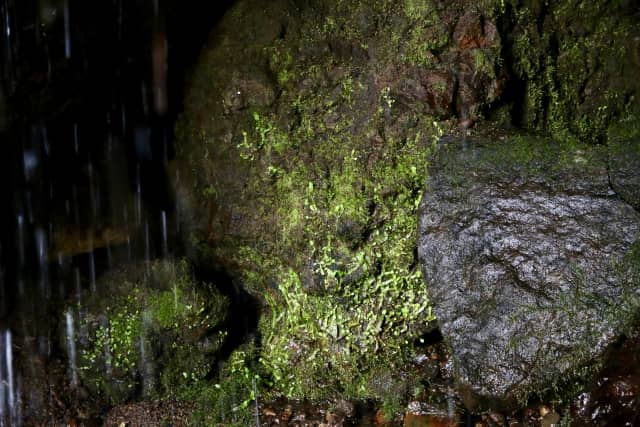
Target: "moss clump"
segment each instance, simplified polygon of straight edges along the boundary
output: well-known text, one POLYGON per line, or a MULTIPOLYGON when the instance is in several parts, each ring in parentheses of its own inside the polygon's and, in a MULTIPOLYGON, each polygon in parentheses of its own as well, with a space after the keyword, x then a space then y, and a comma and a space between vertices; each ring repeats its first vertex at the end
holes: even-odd
MULTIPOLYGON (((328 11, 321 2, 287 11, 286 36, 269 38, 271 23, 283 18, 271 10, 265 11, 264 23, 231 39, 221 34, 219 46, 204 54, 187 101, 187 110, 179 125, 182 171, 195 171, 186 198, 195 210, 204 208, 209 217, 192 228, 202 262, 220 264, 265 306, 258 329, 261 336, 259 362, 275 394, 303 398, 351 397, 384 398, 384 392, 373 384, 375 373, 398 368, 409 361, 412 341, 434 327, 427 289, 422 280, 415 253, 418 206, 426 173, 428 156, 447 123, 438 122, 419 102, 400 100, 397 91, 377 78, 397 57, 388 37, 398 19, 402 31, 422 25, 433 28, 413 15, 429 11, 433 26, 441 25, 434 8, 407 10, 404 3, 385 1, 366 7, 363 2, 338 2, 328 11), (254 75, 238 57, 238 42, 257 39, 243 60, 267 69, 276 98, 269 102, 248 102, 243 109, 230 110, 217 97, 241 80, 252 79, 254 75), (235 56, 233 67, 221 66, 229 55, 235 56), (375 61, 367 58, 369 50, 380 52, 375 61), (369 19, 374 11, 382 20, 369 19), (202 120, 202 112, 215 119, 202 120), (394 17, 383 23, 382 16, 394 17)), ((240 3, 229 20, 249 12, 252 1, 240 3)))
POLYGON ((263 399, 262 391, 266 389, 267 384, 263 371, 258 363, 258 352, 255 344, 245 344, 234 351, 219 371, 214 381, 199 384, 191 389, 190 393, 185 396, 197 402, 198 406, 190 421, 191 425, 223 426, 242 427, 256 424, 256 400, 263 399))
POLYGON ((159 261, 150 264, 147 269, 134 267, 106 278, 99 283, 98 292, 79 308, 86 313, 81 326, 79 371, 81 383, 113 405, 137 396, 163 398, 180 396, 203 379, 211 370, 212 357, 222 344, 226 333, 218 328, 226 316, 227 300, 210 285, 196 285, 191 281, 186 262, 159 261))
POLYGON ((630 3, 602 0, 588 2, 581 0, 566 0, 552 3, 537 1, 521 3, 508 1, 502 15, 507 41, 506 57, 516 80, 513 85, 516 106, 514 110, 517 122, 525 127, 548 130, 559 139, 576 138, 588 142, 603 142, 609 124, 633 111, 638 111, 638 82, 635 75, 640 64, 640 56, 636 54, 638 47, 637 38, 639 34, 630 3))

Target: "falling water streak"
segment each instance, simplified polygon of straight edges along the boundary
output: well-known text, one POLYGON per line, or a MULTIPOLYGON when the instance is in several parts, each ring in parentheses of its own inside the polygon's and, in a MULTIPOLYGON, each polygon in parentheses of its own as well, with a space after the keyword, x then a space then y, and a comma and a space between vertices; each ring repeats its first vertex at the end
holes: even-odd
POLYGON ((45 298, 49 298, 50 296, 48 268, 48 259, 47 246, 46 233, 42 228, 37 228, 34 233, 34 235, 36 242, 36 248, 40 274, 40 291, 45 298))
POLYGON ((89 162, 88 165, 89 190, 89 195, 91 203, 91 217, 92 221, 96 220, 98 212, 97 200, 96 196, 95 185, 95 179, 92 162, 89 162))
MULTIPOLYGON (((5 427, 6 413, 5 409, 6 403, 6 381, 4 375, 4 367, 5 363, 4 356, 4 352, 0 352, 0 427, 5 427)), ((4 348, 4 333, 0 337, 0 349, 4 348)))
POLYGON ((168 245, 167 228, 167 224, 166 211, 162 209, 161 214, 162 238, 162 256, 166 256, 168 252, 168 245))
POLYGON ((12 56, 11 25, 9 13, 9 6, 5 3, 3 10, 3 24, 6 37, 5 54, 4 62, 6 75, 7 80, 11 82, 10 92, 15 84, 14 79, 9 75, 12 71, 14 69, 12 56))
POLYGON ((110 339, 110 335, 109 320, 104 318, 102 322, 102 327, 104 328, 105 334, 105 341, 104 345, 103 350, 105 357, 105 373, 107 378, 110 379, 112 376, 112 357, 111 350, 109 346, 110 339))
POLYGON ((124 224, 126 231, 127 253, 127 261, 132 261, 132 252, 130 234, 128 218, 128 210, 126 205, 124 206, 123 207, 123 216, 124 224))
POLYGON ((46 126, 42 125, 40 127, 41 132, 41 136, 43 144, 44 151, 46 155, 46 156, 50 156, 51 152, 50 151, 50 147, 47 129, 46 126))
POLYGON ((65 38, 65 58, 70 60, 71 54, 71 44, 70 25, 69 2, 68 0, 65 0, 63 7, 64 26, 65 38))
POLYGON ((22 214, 17 214, 17 233, 18 255, 18 263, 19 267, 23 266, 25 262, 25 253, 24 230, 24 218, 22 214))
POLYGON ((82 302, 81 301, 81 283, 80 270, 78 267, 74 267, 74 290, 78 299, 78 303, 82 302))
POLYGON ((141 225, 142 206, 141 191, 141 184, 140 167, 139 163, 136 167, 136 189, 135 212, 135 217, 136 227, 141 225))
POLYGON ((6 367, 6 392, 7 414, 10 420, 9 425, 15 425, 16 414, 14 386, 13 358, 12 341, 11 331, 7 329, 4 334, 5 361, 6 367))
POLYGON ((122 133, 125 134, 126 132, 127 119, 126 118, 126 109, 123 103, 120 108, 121 112, 121 119, 122 133))
POLYGON ((76 356, 75 334, 73 320, 73 315, 70 308, 65 314, 66 322, 66 332, 67 348, 69 360, 70 376, 71 385, 75 387, 78 383, 77 371, 76 356))
MULTIPOLYGON (((6 314, 7 309, 6 304, 6 297, 4 279, 4 273, 3 269, 0 268, 0 317, 4 317, 6 314)), ((1 403, 1 398, 0 401, 1 403)))
POLYGON ((144 229, 145 250, 145 261, 148 263, 150 260, 150 240, 149 225, 148 221, 145 220, 144 229))
MULTIPOLYGON (((176 235, 180 235, 180 225, 181 219, 180 214, 181 210, 179 205, 177 202, 176 206, 177 205, 175 210, 176 222, 175 227, 176 235)), ((180 177, 179 170, 176 170, 175 177, 175 183, 176 188, 180 188, 180 177)))
POLYGON ((75 123, 73 124, 74 136, 74 149, 76 156, 78 155, 79 151, 79 144, 78 131, 78 127, 77 123, 75 123))
MULTIPOLYGON (((140 338, 140 364, 141 362, 140 370, 142 378, 142 388, 143 396, 148 396, 148 381, 146 373, 146 368, 147 366, 146 355, 144 338, 142 335, 140 338)), ((144 331, 144 324, 143 329, 144 331)))
POLYGON ((96 276, 95 259, 93 249, 89 253, 89 264, 90 284, 90 288, 92 292, 96 292, 96 276))

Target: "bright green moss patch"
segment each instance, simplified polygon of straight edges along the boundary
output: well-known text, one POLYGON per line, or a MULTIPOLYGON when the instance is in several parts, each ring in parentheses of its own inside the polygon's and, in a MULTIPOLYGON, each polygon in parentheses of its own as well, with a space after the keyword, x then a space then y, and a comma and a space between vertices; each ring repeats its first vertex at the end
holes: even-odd
POLYGON ((558 139, 576 138, 586 142, 602 142, 609 124, 626 114, 631 105, 637 105, 638 82, 636 76, 640 58, 629 53, 638 47, 634 38, 639 35, 635 21, 623 3, 604 0, 589 2, 578 0, 568 0, 544 6, 544 2, 534 1, 522 7, 510 1, 512 8, 503 11, 503 16, 508 25, 507 43, 512 59, 512 68, 522 87, 523 102, 516 119, 525 127, 549 131, 558 139))
POLYGON ((192 283, 186 262, 151 262, 147 272, 139 268, 133 268, 100 282, 98 291, 81 310, 88 310, 80 329, 88 335, 81 341, 80 362, 80 377, 84 385, 111 403, 120 403, 141 393, 146 397, 162 398, 179 396, 195 384, 203 380, 211 370, 212 356, 219 348, 225 337, 225 332, 217 328, 226 316, 227 302, 212 286, 203 286, 192 283))

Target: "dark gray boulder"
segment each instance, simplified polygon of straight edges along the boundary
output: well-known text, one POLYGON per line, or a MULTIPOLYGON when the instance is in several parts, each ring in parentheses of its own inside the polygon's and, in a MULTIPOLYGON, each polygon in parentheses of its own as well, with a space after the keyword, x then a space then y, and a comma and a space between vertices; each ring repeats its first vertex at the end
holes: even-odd
POLYGON ((608 143, 609 153, 609 175, 612 188, 621 198, 640 210, 640 136, 628 139, 618 135, 611 135, 608 143))
POLYGON ((559 144, 539 138, 504 138, 493 141, 481 139, 453 139, 443 142, 432 160, 420 211, 418 252, 423 272, 442 333, 452 350, 458 381, 469 406, 481 403, 508 404, 533 392, 541 394, 596 362, 603 351, 628 325, 639 305, 637 272, 640 214, 611 190, 607 172, 607 154, 605 148, 559 144))

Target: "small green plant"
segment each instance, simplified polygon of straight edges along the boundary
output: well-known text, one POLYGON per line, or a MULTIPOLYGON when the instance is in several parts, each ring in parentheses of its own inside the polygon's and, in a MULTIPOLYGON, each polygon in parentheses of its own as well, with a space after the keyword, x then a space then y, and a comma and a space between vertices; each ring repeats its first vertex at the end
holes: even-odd
POLYGON ((193 388, 190 398, 197 402, 198 408, 190 421, 190 425, 199 426, 231 426, 244 427, 252 425, 260 425, 255 422, 259 417, 257 410, 259 391, 264 389, 268 384, 257 367, 256 361, 257 355, 257 349, 253 343, 243 345, 232 353, 219 372, 215 381, 204 383, 199 387, 193 388))

